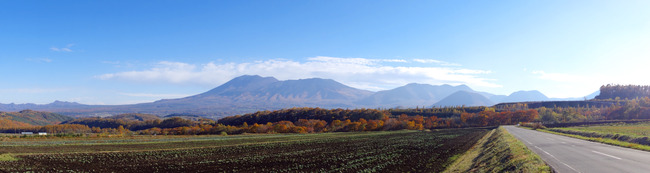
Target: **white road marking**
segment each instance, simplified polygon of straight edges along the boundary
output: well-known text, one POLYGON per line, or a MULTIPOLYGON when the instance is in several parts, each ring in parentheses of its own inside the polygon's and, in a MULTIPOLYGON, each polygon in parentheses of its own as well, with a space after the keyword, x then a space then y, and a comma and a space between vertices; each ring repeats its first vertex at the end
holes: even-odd
POLYGON ((592 152, 606 156, 610 157, 615 159, 622 160, 621 158, 617 157, 607 154, 601 152, 595 151, 592 150, 592 152))
POLYGON ((555 159, 559 162, 571 169, 579 173, 581 172, 577 170, 565 163, 561 161, 557 158, 544 150, 536 146, 533 146, 536 148, 548 155, 555 159))
POLYGON ((565 142, 560 142, 563 144, 568 144, 565 142))

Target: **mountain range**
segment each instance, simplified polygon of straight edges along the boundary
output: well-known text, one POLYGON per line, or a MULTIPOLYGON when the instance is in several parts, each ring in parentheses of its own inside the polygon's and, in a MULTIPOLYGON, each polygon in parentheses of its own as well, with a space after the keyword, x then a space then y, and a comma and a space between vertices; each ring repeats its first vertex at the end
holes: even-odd
MULTIPOLYGON (((18 111, 26 109, 54 112, 75 117, 100 116, 106 116, 127 113, 146 113, 162 116, 172 114, 192 114, 215 118, 264 110, 272 110, 295 107, 348 108, 376 108, 450 106, 489 106, 503 102, 542 101, 560 100, 549 98, 538 91, 518 91, 506 96, 476 91, 465 85, 452 86, 448 85, 435 85, 411 83, 394 89, 375 92, 350 87, 330 79, 313 78, 307 79, 281 81, 271 77, 263 77, 256 75, 245 75, 233 79, 226 83, 204 93, 177 99, 165 99, 153 102, 127 105, 87 105, 71 102, 56 101, 52 103, 43 105, 33 104, 0 104, 0 111, 18 111)), ((573 98, 572 100, 579 100, 582 98, 573 98)))

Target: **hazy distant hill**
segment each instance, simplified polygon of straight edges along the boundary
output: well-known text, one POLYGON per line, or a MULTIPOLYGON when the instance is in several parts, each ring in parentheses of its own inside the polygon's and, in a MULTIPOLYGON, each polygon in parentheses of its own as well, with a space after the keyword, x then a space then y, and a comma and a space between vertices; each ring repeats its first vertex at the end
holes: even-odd
POLYGON ((434 106, 463 106, 461 105, 470 106, 491 106, 496 104, 484 96, 480 94, 475 92, 463 91, 459 91, 450 95, 438 102, 433 105, 434 106))
POLYGON ((344 100, 355 100, 372 94, 372 92, 358 89, 347 86, 333 80, 316 78, 296 80, 279 81, 271 77, 264 78, 259 76, 242 76, 232 80, 221 86, 202 94, 190 98, 207 98, 217 96, 229 96, 244 100, 249 99, 271 101, 312 101, 335 100, 339 101, 344 100))
POLYGON ((597 96, 600 95, 600 91, 597 91, 593 93, 584 97, 587 99, 593 99, 597 96))
POLYGON ((252 112, 260 110, 288 108, 289 107, 353 107, 352 102, 372 94, 372 92, 353 88, 329 79, 321 79, 317 78, 296 80, 279 81, 271 77, 249 76, 241 76, 230 81, 216 88, 204 93, 184 98, 160 100, 145 106, 168 107, 182 108, 176 112, 165 112, 165 114, 178 113, 192 113, 200 115, 210 111, 221 111, 220 113, 231 115, 252 112))
POLYGON ((80 104, 75 102, 71 102, 59 101, 58 100, 48 104, 35 104, 31 103, 23 104, 16 104, 12 103, 8 104, 0 104, 0 111, 14 111, 12 112, 20 111, 28 109, 37 110, 46 110, 60 112, 64 112, 68 110, 74 110, 91 108, 104 107, 102 106, 92 105, 88 105, 80 104))
POLYGON ((536 101, 546 101, 550 100, 549 98, 540 92, 536 90, 532 90, 530 91, 519 91, 515 92, 504 98, 500 101, 498 102, 517 102, 536 101))
MULTIPOLYGON (((264 110, 274 110, 297 107, 344 108, 410 107, 435 105, 439 106, 478 105, 484 106, 502 102, 539 101, 557 100, 550 99, 538 91, 519 91, 507 96, 475 91, 465 85, 454 86, 448 85, 433 85, 412 83, 394 89, 374 92, 353 88, 330 79, 323 79, 317 78, 281 81, 271 77, 263 77, 255 75, 245 75, 233 79, 215 88, 203 93, 183 98, 173 99, 165 99, 153 102, 127 105, 104 106, 100 105, 87 105, 71 102, 56 101, 52 103, 43 105, 31 104, 0 104, 0 111, 17 111, 28 109, 53 112, 76 117, 92 117, 99 116, 104 117, 128 113, 153 114, 159 116, 174 114, 179 115, 199 115, 216 119, 226 116, 249 113, 264 110)), ((139 119, 143 117, 132 116, 123 118, 139 119)))
POLYGON ((129 121, 142 121, 157 120, 161 120, 161 118, 155 115, 149 114, 130 113, 125 113, 127 114, 121 114, 108 117, 105 118, 112 119, 129 121))
POLYGON ((357 102, 358 104, 373 107, 373 106, 390 107, 402 106, 407 107, 426 106, 431 105, 454 93, 458 91, 474 91, 465 85, 454 86, 448 85, 441 85, 437 86, 425 84, 410 83, 404 86, 389 90, 376 92, 376 93, 357 102))
POLYGON ((280 81, 272 77, 263 77, 255 75, 245 75, 233 79, 228 82, 217 87, 204 93, 192 97, 200 97, 223 96, 238 96, 244 93, 251 92, 258 92, 263 88, 272 84, 280 81))
POLYGON ((64 121, 70 120, 73 118, 55 113, 35 111, 29 110, 24 110, 19 112, 0 112, 0 121, 12 121, 19 122, 31 125, 49 125, 58 124, 64 121))
POLYGON ((253 112, 261 110, 271 110, 294 107, 312 107, 335 108, 341 107, 348 108, 354 107, 353 102, 369 95, 373 92, 353 88, 329 79, 320 79, 318 78, 295 80, 280 81, 271 77, 264 77, 247 75, 235 78, 228 82, 207 92, 192 96, 176 99, 165 99, 150 103, 145 103, 130 105, 109 106, 92 108, 79 110, 77 113, 88 114, 106 113, 111 114, 134 113, 146 113, 158 115, 167 115, 175 113, 201 115, 216 118, 226 116, 253 112))

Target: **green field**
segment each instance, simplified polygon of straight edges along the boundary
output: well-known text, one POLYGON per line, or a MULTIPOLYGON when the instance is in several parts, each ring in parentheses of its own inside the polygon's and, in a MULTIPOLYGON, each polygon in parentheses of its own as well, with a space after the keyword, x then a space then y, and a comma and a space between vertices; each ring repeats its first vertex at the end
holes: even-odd
POLYGON ((630 124, 624 123, 616 123, 596 125, 584 126, 578 126, 562 128, 557 128, 560 129, 589 132, 594 132, 608 134, 616 134, 627 135, 637 137, 650 137, 650 122, 644 122, 642 123, 634 123, 630 124))
POLYGON ((393 131, 346 133, 294 134, 219 136, 156 136, 141 136, 126 138, 107 139, 81 138, 3 138, 0 150, 0 172, 22 172, 26 171, 45 172, 61 171, 66 172, 149 172, 153 171, 164 172, 281 172, 356 172, 360 171, 375 172, 441 172, 458 156, 466 151, 487 133, 491 129, 464 129, 437 130, 428 132, 418 131, 393 131))
POLYGON ((613 123, 593 125, 585 125, 568 127, 543 129, 542 131, 544 131, 582 139, 626 147, 643 150, 650 151, 650 122, 632 123, 624 123, 620 122, 618 123, 613 123))

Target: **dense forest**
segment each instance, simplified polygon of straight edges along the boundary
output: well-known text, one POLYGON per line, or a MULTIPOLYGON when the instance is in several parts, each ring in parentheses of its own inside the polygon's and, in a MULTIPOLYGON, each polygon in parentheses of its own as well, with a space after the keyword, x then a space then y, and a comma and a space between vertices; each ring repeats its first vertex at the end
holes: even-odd
POLYGON ((420 115, 410 116, 403 114, 397 116, 386 114, 386 111, 382 111, 370 109, 349 110, 310 108, 293 108, 293 109, 273 111, 265 111, 243 116, 234 116, 229 118, 225 121, 230 125, 225 125, 221 123, 215 124, 200 124, 189 127, 179 127, 171 129, 150 129, 139 131, 143 134, 218 134, 225 133, 229 134, 252 133, 308 133, 331 132, 370 131, 400 130, 404 129, 417 130, 444 128, 479 127, 492 126, 511 124, 516 124, 520 122, 529 122, 538 118, 538 114, 536 110, 528 110, 497 112, 492 109, 486 109, 482 111, 474 113, 463 112, 458 117, 440 118, 433 116, 425 117, 420 115), (336 113, 351 116, 338 116, 345 119, 339 119, 331 118, 331 122, 321 119, 303 119, 306 118, 321 118, 325 116, 292 117, 284 114, 301 115, 310 115, 306 112, 319 112, 319 115, 336 115, 336 113), (372 112, 370 119, 364 119, 362 114, 353 114, 353 112, 372 112), (279 117, 290 117, 296 121, 273 119, 279 117), (271 119, 280 120, 272 123, 271 119), (259 123, 254 121, 256 118, 260 120, 259 123))
POLYGON ((387 110, 390 114, 394 115, 398 115, 405 114, 409 116, 413 116, 420 115, 425 117, 429 117, 434 116, 440 118, 444 118, 459 117, 463 113, 477 113, 486 110, 488 107, 481 106, 477 107, 455 106, 450 107, 444 107, 422 108, 417 107, 414 109, 411 108, 407 109, 400 109, 396 108, 387 110))
POLYGON ((650 86, 636 85, 619 85, 607 84, 609 85, 604 85, 600 87, 600 95, 596 96, 595 100, 596 99, 612 99, 616 100, 621 99, 633 99, 637 98, 650 97, 650 86))
POLYGON ((390 116, 390 113, 386 111, 382 111, 374 109, 333 109, 311 108, 292 108, 288 109, 285 109, 273 111, 260 111, 249 114, 226 117, 222 118, 218 122, 225 125, 240 125, 245 122, 249 124, 257 123, 260 124, 265 124, 269 122, 289 121, 294 122, 298 121, 300 119, 307 119, 322 120, 328 123, 330 123, 335 120, 346 120, 357 121, 361 119, 372 120, 379 120, 384 118, 390 116))
POLYGON ((74 119, 58 124, 42 126, 29 126, 8 128, 4 127, 0 128, 0 132, 11 133, 16 133, 24 131, 58 133, 95 133, 107 135, 148 134, 174 135, 227 134, 256 133, 308 133, 331 132, 367 131, 399 130, 403 129, 420 130, 427 129, 494 126, 499 125, 533 121, 538 118, 537 110, 527 110, 496 112, 492 109, 483 107, 471 109, 463 107, 458 107, 454 109, 448 108, 444 109, 436 108, 426 109, 398 110, 403 114, 395 115, 391 114, 389 110, 363 109, 352 109, 295 108, 272 111, 261 111, 256 113, 225 118, 217 122, 207 119, 199 119, 198 121, 176 117, 162 119, 154 115, 142 114, 124 114, 102 118, 98 117, 74 119), (429 114, 425 117, 420 115, 410 116, 406 113, 412 114, 417 112, 461 112, 456 116, 441 118, 429 114), (479 110, 483 111, 475 112, 467 112, 463 110, 479 110))

